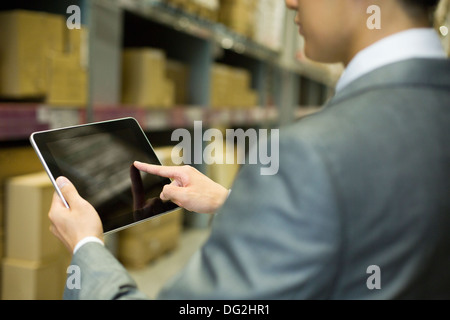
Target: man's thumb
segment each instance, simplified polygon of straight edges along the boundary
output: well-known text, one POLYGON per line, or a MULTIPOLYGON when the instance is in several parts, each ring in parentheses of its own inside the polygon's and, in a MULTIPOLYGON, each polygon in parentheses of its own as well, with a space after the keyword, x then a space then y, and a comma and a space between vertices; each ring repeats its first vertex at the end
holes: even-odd
POLYGON ((68 204, 70 207, 70 205, 79 195, 75 187, 66 177, 61 176, 56 179, 56 183, 61 192, 61 193, 68 204))

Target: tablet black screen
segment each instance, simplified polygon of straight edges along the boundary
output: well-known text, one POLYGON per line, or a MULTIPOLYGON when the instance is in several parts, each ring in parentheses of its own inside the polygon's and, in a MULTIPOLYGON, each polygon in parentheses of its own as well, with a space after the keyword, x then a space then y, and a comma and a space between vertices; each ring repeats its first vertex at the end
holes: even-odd
POLYGON ((169 179, 140 172, 133 166, 134 161, 156 164, 160 163, 147 138, 137 122, 131 118, 123 119, 33 134, 33 139, 42 157, 54 179, 62 175, 68 178, 76 187, 80 195, 95 207, 102 221, 105 233, 123 228, 127 226, 178 208, 174 203, 161 201, 159 197, 164 185, 170 183, 169 179))

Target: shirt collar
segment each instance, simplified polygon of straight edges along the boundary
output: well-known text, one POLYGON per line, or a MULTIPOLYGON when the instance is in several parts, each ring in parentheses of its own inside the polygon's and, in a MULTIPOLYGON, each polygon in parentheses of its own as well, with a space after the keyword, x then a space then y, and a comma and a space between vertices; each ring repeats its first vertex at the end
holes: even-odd
POLYGON ((443 59, 447 58, 446 54, 439 37, 433 28, 419 28, 406 30, 387 37, 380 40, 359 52, 350 62, 340 78, 336 86, 337 93, 350 83, 363 75, 381 67, 392 63, 413 58, 436 58, 443 59))

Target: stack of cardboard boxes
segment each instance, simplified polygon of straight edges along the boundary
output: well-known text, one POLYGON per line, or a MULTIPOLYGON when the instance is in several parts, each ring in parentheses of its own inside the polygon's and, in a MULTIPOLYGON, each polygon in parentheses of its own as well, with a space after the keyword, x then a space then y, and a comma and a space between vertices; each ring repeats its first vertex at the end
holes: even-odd
POLYGON ((235 179, 239 172, 241 166, 238 160, 238 152, 243 150, 238 150, 240 146, 238 146, 233 143, 227 142, 225 138, 222 142, 222 148, 216 148, 216 158, 224 160, 220 163, 215 163, 208 165, 206 169, 206 173, 209 178, 228 189, 231 189, 235 179), (232 162, 228 162, 226 161, 231 158, 235 160, 232 162))
POLYGON ((219 0, 164 0, 168 3, 173 7, 180 8, 187 12, 200 18, 216 22, 218 21, 219 11, 219 0))
POLYGON ((47 102, 49 105, 64 106, 74 106, 81 107, 86 106, 88 98, 88 83, 87 60, 87 31, 84 27, 80 29, 67 29, 66 38, 65 52, 61 53, 54 52, 49 57, 48 66, 49 88, 48 86, 47 102))
MULTIPOLYGON (((39 160, 34 151, 31 147, 12 147, 10 148, 2 148, 0 154, 0 226, 4 227, 5 190, 5 186, 8 179, 18 175, 20 175, 42 171, 42 165, 39 160)), ((3 228, 0 231, 2 233, 3 228)))
MULTIPOLYGON (((183 209, 177 209, 176 211, 148 220, 124 230, 119 231, 118 257, 125 267, 130 268, 141 268, 146 266, 160 256, 176 248, 182 231, 183 221, 183 209)), ((171 159, 172 147, 154 149, 157 155, 163 165, 174 165, 171 159)))
POLYGON ((258 96, 256 91, 251 88, 251 73, 245 69, 237 68, 223 64, 217 63, 213 65, 211 73, 211 107, 215 109, 236 109, 251 108, 258 105, 258 96))
POLYGON ((49 54, 56 52, 62 53, 64 49, 64 20, 58 16, 50 14, 18 10, 16 11, 0 12, 0 51, 1 55, 0 66, 0 73, 1 77, 0 88, 0 96, 10 98, 20 98, 46 96, 48 83, 46 68, 46 60, 49 54))
POLYGON ((239 34, 255 41, 273 50, 281 50, 286 8, 284 2, 277 0, 164 0, 172 6, 179 8, 189 13, 212 21, 221 23, 233 31, 239 34))
POLYGON ((151 109, 156 108, 169 108, 175 105, 175 83, 167 77, 167 59, 163 50, 151 48, 128 48, 123 51, 122 66, 122 103, 128 106, 151 109))
POLYGON ((85 68, 81 64, 81 48, 84 44, 80 30, 69 30, 66 26, 64 16, 40 12, 21 10, 0 12, 0 97, 10 99, 37 99, 45 101, 49 104, 82 106, 86 104, 87 86, 87 74, 85 68))
POLYGON ((166 65, 166 75, 169 80, 173 82, 174 86, 174 101, 177 106, 184 106, 188 104, 190 100, 188 89, 189 87, 189 79, 190 75, 189 70, 189 66, 185 64, 178 61, 168 59, 166 65))
POLYGON ((258 2, 257 0, 221 0, 220 3, 219 21, 235 32, 239 34, 249 38, 253 38, 254 33, 255 29, 255 14, 258 2))
POLYGON ((253 40, 262 45, 276 51, 281 50, 283 41, 284 27, 286 7, 284 1, 274 0, 258 0, 255 13, 255 25, 254 29, 253 40))
POLYGON ((6 189, 7 199, 6 203, 5 256, 3 261, 2 298, 7 299, 34 300, 61 299, 67 274, 66 269, 70 261, 70 255, 60 242, 50 231, 50 222, 48 218, 48 213, 54 193, 54 189, 45 171, 33 174, 19 176, 9 180, 6 189))
POLYGON ((135 269, 144 267, 162 255, 172 250, 177 247, 182 228, 182 208, 178 210, 146 221, 119 232, 119 236, 118 257, 122 264, 127 268, 135 269))
MULTIPOLYGON (((181 106, 189 104, 189 68, 186 64, 166 58, 165 52, 159 49, 144 47, 146 48, 126 48, 123 53, 122 76, 122 103, 126 106, 136 107, 146 109, 167 109, 176 105, 181 106)), ((218 109, 227 108, 250 108, 258 105, 258 96, 256 91, 251 88, 251 74, 247 69, 233 67, 228 65, 215 63, 212 67, 211 74, 211 106, 218 109)))
POLYGON ((16 147, 12 148, 3 148, 0 154, 0 218, 1 232, 0 251, 2 251, 0 284, 2 299, 60 299, 64 283, 64 266, 51 262, 57 259, 58 254, 54 255, 60 246, 57 240, 50 234, 47 215, 53 191, 50 181, 42 170, 42 166, 35 153, 31 147, 16 147))
MULTIPOLYGON (((48 213, 54 192, 54 188, 46 173, 42 171, 42 167, 32 148, 16 148, 0 154, 0 178, 5 186, 4 190, 0 189, 0 195, 4 195, 2 205, 4 216, 0 221, 2 225, 0 248, 2 253, 1 268, 1 298, 7 300, 61 300, 67 275, 67 268, 70 263, 70 255, 60 242, 49 230, 50 224, 48 213)), ((171 213, 147 221, 119 232, 119 243, 116 255, 126 267, 133 268, 143 267, 165 253, 176 248, 183 228, 183 210, 179 209, 171 213)), ((172 165, 171 158, 172 147, 154 149, 162 163, 166 165, 172 165)))

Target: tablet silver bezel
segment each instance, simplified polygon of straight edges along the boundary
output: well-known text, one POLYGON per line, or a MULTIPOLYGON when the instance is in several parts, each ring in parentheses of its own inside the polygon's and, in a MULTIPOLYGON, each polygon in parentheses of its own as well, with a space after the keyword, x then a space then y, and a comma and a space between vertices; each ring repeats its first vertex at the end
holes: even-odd
MULTIPOLYGON (((126 118, 121 118, 103 121, 95 122, 52 129, 35 132, 31 134, 29 139, 31 144, 44 168, 52 183, 58 195, 66 207, 70 208, 67 202, 58 186, 56 182, 57 177, 53 177, 53 175, 46 162, 35 140, 35 136, 39 134, 46 133, 55 132, 68 129, 85 127, 90 126, 107 123, 127 120, 131 120, 135 121, 142 132, 144 136, 160 164, 161 162, 139 123, 135 118, 131 117, 124 117, 126 118)), ((119 231, 133 226, 141 223, 161 216, 175 211, 180 209, 180 207, 177 207, 172 210, 167 211, 126 225, 104 232, 105 235, 119 231)))

